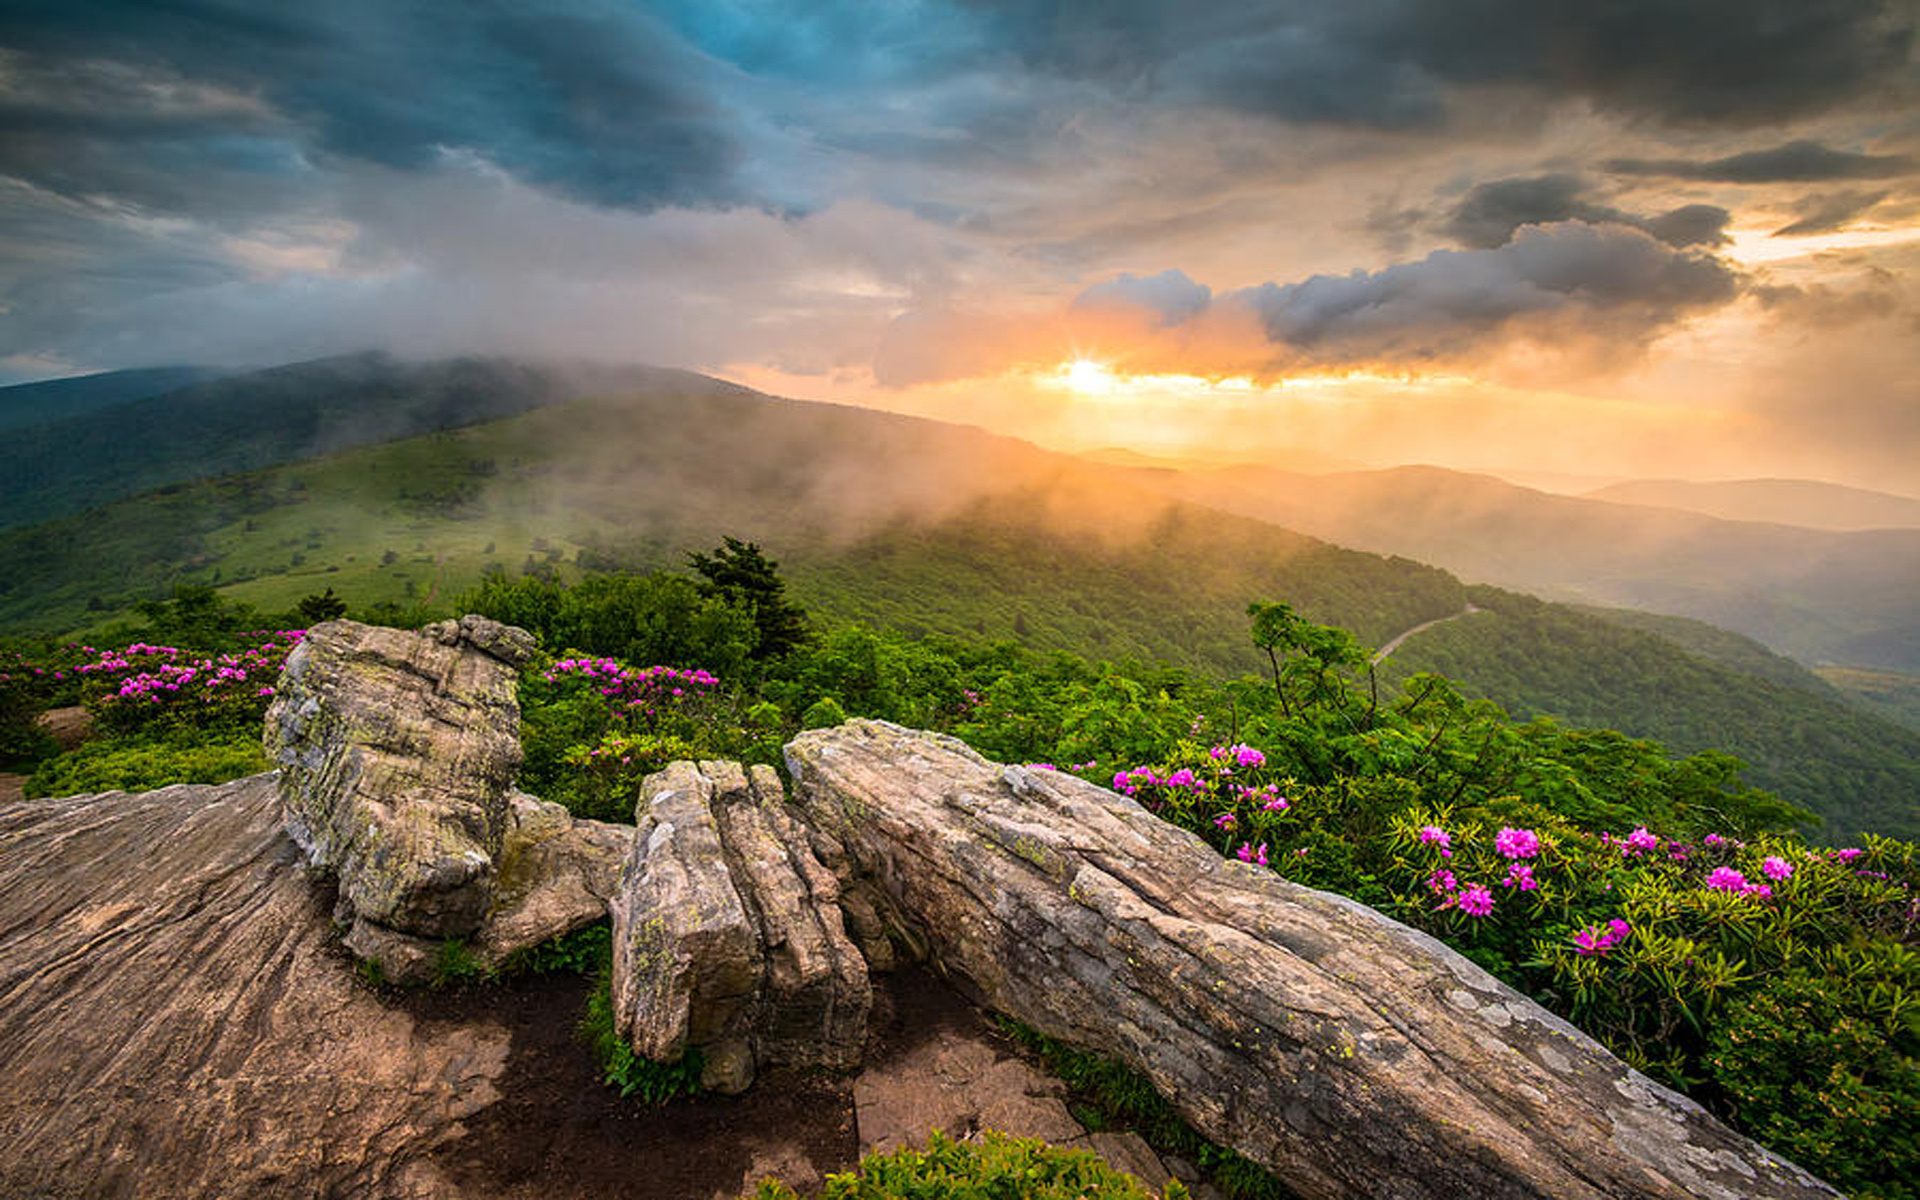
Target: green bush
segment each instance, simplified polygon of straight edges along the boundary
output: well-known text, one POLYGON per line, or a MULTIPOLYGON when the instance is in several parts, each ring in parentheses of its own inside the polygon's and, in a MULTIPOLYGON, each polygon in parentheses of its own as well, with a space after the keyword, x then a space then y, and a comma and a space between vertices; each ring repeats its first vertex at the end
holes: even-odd
POLYGON ((803 729, 815 729, 830 728, 844 723, 847 719, 845 711, 837 701, 829 696, 820 699, 810 706, 801 717, 800 724, 803 729))
POLYGON ((116 790, 139 792, 182 783, 218 784, 270 769, 257 735, 228 735, 218 740, 196 741, 191 730, 177 730, 157 740, 114 739, 91 742, 41 763, 24 785, 28 797, 60 796, 116 790))
MULTIPOLYGON (((986 1131, 978 1142, 957 1142, 935 1131, 924 1150, 908 1149, 866 1156, 855 1171, 829 1176, 819 1200, 1188 1200, 1188 1190, 1176 1180, 1158 1194, 1134 1178, 1113 1169, 1091 1151, 1053 1147, 1039 1141, 986 1131)), ((779 1182, 768 1180, 751 1193, 751 1200, 798 1200, 795 1192, 779 1182)))
POLYGON ((1920 1060, 1915 1059, 1920 1016, 1910 1009, 1890 1027, 1886 1013, 1870 1011, 1874 993, 1889 994, 1870 969, 1865 975, 1817 976, 1795 972, 1769 980, 1753 993, 1734 1002, 1714 1033, 1708 1062, 1714 1083, 1744 1127, 1761 1141, 1861 1198, 1911 1200, 1920 1195, 1920 1060))

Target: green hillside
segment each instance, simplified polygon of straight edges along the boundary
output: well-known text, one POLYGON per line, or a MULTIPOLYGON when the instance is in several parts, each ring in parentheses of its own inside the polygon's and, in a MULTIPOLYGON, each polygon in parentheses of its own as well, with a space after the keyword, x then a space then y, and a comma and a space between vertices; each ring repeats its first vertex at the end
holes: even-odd
POLYGON ((113 380, 88 386, 88 378, 29 386, 41 405, 77 388, 89 402, 64 419, 17 428, 0 441, 0 527, 32 524, 157 488, 305 459, 316 454, 509 416, 582 393, 647 387, 686 390, 719 390, 730 385, 683 373, 647 368, 599 368, 478 359, 414 363, 370 353, 324 359, 222 378, 99 406, 92 401, 114 394, 113 380))
POLYGON ((1686 616, 1747 635, 1808 665, 1825 663, 1920 672, 1920 529, 1886 529, 1845 532, 1717 518, 1696 513, 1543 493, 1490 477, 1425 466, 1313 475, 1241 465, 1210 471, 1141 471, 1140 479, 1188 500, 1278 524, 1354 548, 1407 555, 1442 567, 1468 579, 1574 602, 1686 616))
POLYGON ((1818 673, 1748 637, 1692 618, 1644 612, 1639 610, 1573 605, 1576 610, 1624 627, 1654 634, 1678 645, 1696 657, 1758 677, 1827 696, 1838 694, 1831 684, 1818 673))
POLYGON ((1550 715, 1571 724, 1617 729, 1635 736, 1655 738, 1676 751, 1726 750, 1748 762, 1747 779, 1824 815, 1829 838, 1864 829, 1909 839, 1920 833, 1920 735, 1851 706, 1829 689, 1817 690, 1752 675, 1680 650, 1667 638, 1587 616, 1573 608, 1478 585, 1467 590, 1474 603, 1490 611, 1438 626, 1407 642, 1393 657, 1400 670, 1429 670, 1453 676, 1520 717, 1550 715))
POLYGON ((247 475, 192 482, 31 528, 0 531, 0 628, 57 632, 102 625, 135 602, 199 583, 271 612, 330 587, 357 606, 444 607, 490 570, 575 576, 584 570, 681 567, 684 552, 734 534, 754 539, 783 564, 797 598, 827 618, 1187 666, 1219 677, 1260 670, 1265 662, 1247 642, 1244 612, 1250 599, 1284 598, 1313 620, 1344 625, 1372 646, 1485 595, 1499 615, 1451 622, 1414 639, 1393 658, 1384 682, 1434 666, 1521 714, 1543 712, 1662 740, 1679 749, 1728 748, 1757 763, 1754 779, 1833 819, 1835 829, 1908 830, 1920 804, 1913 734, 1801 688, 1694 657, 1670 640, 1525 598, 1468 589, 1446 572, 1411 561, 1346 550, 1261 522, 1200 507, 1139 487, 1130 476, 971 429, 852 408, 777 400, 687 377, 684 386, 553 404, 515 417, 350 450, 247 475))
POLYGON ((133 369, 0 387, 0 431, 63 421, 102 409, 135 402, 217 378, 222 372, 213 369, 181 366, 133 369))

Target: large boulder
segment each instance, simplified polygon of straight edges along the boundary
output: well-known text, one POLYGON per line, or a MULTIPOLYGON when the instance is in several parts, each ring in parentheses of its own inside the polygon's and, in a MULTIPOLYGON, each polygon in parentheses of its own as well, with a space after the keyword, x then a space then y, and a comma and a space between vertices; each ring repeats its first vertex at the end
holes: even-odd
MULTIPOLYGON (((478 930, 460 942, 462 955, 472 967, 491 972, 508 966, 518 953, 606 918, 633 835, 632 827, 575 818, 563 807, 517 791, 509 796, 506 828, 498 857, 490 913, 478 930)), ((345 926, 344 945, 360 960, 378 964, 384 980, 409 986, 433 981, 443 968, 446 941, 399 932, 355 916, 344 904, 336 912, 336 921, 345 926)))
POLYGON ((1289 883, 1271 872, 1231 860, 1116 794, 1060 772, 995 765, 955 740, 867 720, 801 734, 786 750, 801 809, 871 909, 926 946, 941 969, 990 1006, 1052 1035, 1112 1056, 1140 1071, 1201 1132, 1271 1169, 1304 1197, 1454 1198, 1811 1198, 1837 1193, 1621 1063, 1595 1042, 1433 939, 1354 902, 1289 883))
POLYGON ((286 829, 317 869, 336 875, 347 914, 388 930, 434 938, 473 934, 491 912, 496 862, 507 828, 508 792, 520 764, 515 670, 534 650, 530 635, 484 618, 470 616, 410 632, 337 620, 314 627, 288 658, 266 718, 265 748, 278 767, 286 829))
POLYGON ((510 1047, 505 1028, 491 1021, 422 1024, 361 985, 333 943, 329 915, 281 826, 275 779, 262 775, 228 784, 18 802, 0 809, 0 1057, 7 1079, 0 1091, 0 1196, 261 1198, 331 1196, 452 1197, 470 1194, 442 1175, 436 1155, 462 1137, 468 1121, 496 1098, 510 1047))
POLYGON ((534 650, 529 633, 471 614, 411 632, 338 621, 315 626, 289 657, 267 715, 265 743, 277 765, 285 828, 315 868, 339 880, 336 922, 345 929, 345 946, 396 983, 425 983, 441 968, 446 941, 458 938, 470 963, 496 969, 521 950, 605 917, 632 834, 631 828, 573 818, 565 809, 510 788, 521 759, 515 672, 534 650))
POLYGON ((757 1069, 770 1065, 845 1068, 858 1062, 871 996, 864 962, 842 928, 837 880, 812 854, 805 832, 784 809, 779 778, 765 766, 746 772, 737 764, 676 762, 645 780, 636 814, 637 831, 612 908, 614 950, 612 994, 617 1030, 640 1056, 659 1062, 676 1061, 691 1049, 704 1059, 703 1085, 720 1092, 737 1092, 749 1085, 757 1069))

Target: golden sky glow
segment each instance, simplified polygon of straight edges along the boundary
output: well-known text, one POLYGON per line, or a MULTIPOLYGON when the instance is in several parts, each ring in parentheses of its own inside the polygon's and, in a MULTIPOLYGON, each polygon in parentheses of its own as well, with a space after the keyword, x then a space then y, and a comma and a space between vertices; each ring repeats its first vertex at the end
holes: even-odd
POLYGON ((48 6, 19 14, 0 53, 0 96, 15 114, 0 175, 0 382, 161 363, 260 366, 377 347, 418 356, 485 354, 653 363, 719 374, 776 393, 926 414, 1060 445, 1378 465, 1409 461, 1602 475, 1801 476, 1920 494, 1920 78, 1913 4, 1882 0, 1811 6, 1803 23, 1717 12, 1709 38, 1694 0, 1567 8, 1528 0, 1315 6, 1227 0, 1178 11, 1163 5, 602 4, 554 0, 540 20, 553 37, 504 37, 489 5, 304 5, 262 22, 158 6, 48 6))

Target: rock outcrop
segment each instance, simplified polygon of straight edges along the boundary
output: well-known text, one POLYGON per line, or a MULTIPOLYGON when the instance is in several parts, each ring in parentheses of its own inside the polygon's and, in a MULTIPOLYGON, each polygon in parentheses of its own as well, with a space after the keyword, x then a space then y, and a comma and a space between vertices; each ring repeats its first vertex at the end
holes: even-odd
POLYGON ((328 912, 281 827, 276 780, 266 774, 228 784, 19 802, 0 809, 0 1061, 8 1064, 0 1098, 0 1195, 28 1197, 453 1197, 461 1194, 430 1161, 433 1149, 461 1137, 466 1120, 493 1101, 509 1049, 506 1031, 491 1022, 423 1026, 361 985, 334 943, 328 912))
POLYGON ((803 734, 786 748, 800 806, 846 885, 981 1001, 1047 1033, 1113 1056, 1144 1073, 1199 1131, 1271 1169, 1303 1196, 1417 1198, 1811 1198, 1838 1194, 1619 1062, 1595 1042, 1429 937, 1346 899, 1294 885, 1267 871, 1227 859, 1123 797, 1062 773, 993 764, 953 739, 859 720, 803 734))
POLYGON ((723 1092, 740 1092, 765 1065, 846 1068, 859 1062, 871 997, 865 962, 843 931, 836 877, 815 858, 804 830, 784 809, 781 782, 769 767, 741 768, 738 764, 677 762, 646 779, 636 814, 637 830, 613 905, 613 1000, 617 1030, 643 1058, 674 1062, 690 1050, 701 1054, 704 1086, 723 1092))
POLYGON ((533 651, 532 637, 521 630, 472 615, 410 632, 335 620, 315 627, 290 655, 266 720, 266 752, 279 765, 285 828, 314 867, 339 879, 338 923, 347 928, 346 946, 397 983, 430 979, 444 940, 459 937, 482 967, 496 967, 517 951, 603 917, 631 831, 571 817, 563 808, 509 790, 521 760, 515 671, 533 651))

